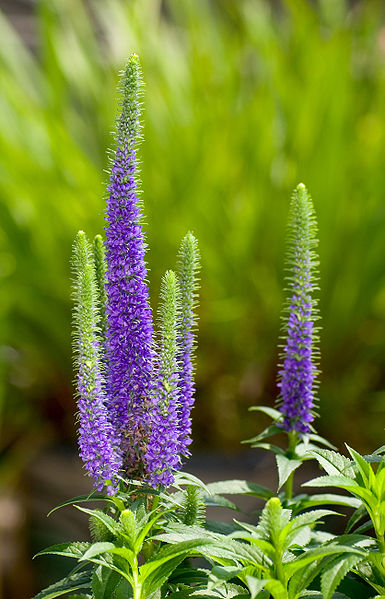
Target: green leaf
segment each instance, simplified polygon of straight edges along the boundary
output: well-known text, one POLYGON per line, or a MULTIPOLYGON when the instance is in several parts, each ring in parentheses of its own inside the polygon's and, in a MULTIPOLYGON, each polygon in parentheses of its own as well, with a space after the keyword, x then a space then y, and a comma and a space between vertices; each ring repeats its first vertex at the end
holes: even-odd
POLYGON ((329 475, 337 475, 342 474, 349 477, 354 477, 355 475, 352 465, 350 460, 344 456, 334 451, 326 449, 319 448, 315 450, 311 450, 311 452, 320 464, 329 475))
POLYGON ((108 542, 97 542, 93 543, 83 555, 80 561, 84 561, 89 560, 99 555, 107 552, 111 550, 111 549, 115 549, 115 544, 108 542))
MULTIPOLYGON (((300 599, 323 599, 323 594, 317 591, 307 590, 300 594, 300 599)), ((331 599, 353 599, 342 593, 337 592, 333 594, 333 598, 331 599)))
POLYGON ((208 589, 210 590, 219 586, 235 577, 245 569, 234 566, 214 566, 211 571, 209 576, 208 589))
POLYGON ((163 585, 169 578, 172 573, 185 558, 187 553, 185 553, 176 556, 161 564, 153 571, 147 576, 144 582, 143 587, 143 593, 145 597, 153 593, 163 585))
POLYGON ((293 508, 293 511, 297 512, 307 508, 322 505, 338 505, 356 508, 362 505, 360 500, 353 497, 328 493, 323 494, 316 494, 309 496, 305 496, 302 500, 302 496, 298 496, 293 499, 293 504, 291 504, 287 507, 293 508))
POLYGON ((372 488, 375 480, 375 476, 372 468, 369 463, 365 461, 363 457, 354 450, 347 445, 347 448, 357 466, 362 478, 365 485, 368 489, 372 488))
POLYGON ((276 445, 270 443, 266 443, 263 442, 259 443, 254 443, 252 447, 254 448, 263 449, 270 451, 272 451, 274 454, 285 455, 285 451, 283 449, 276 445))
POLYGON ((251 597, 250 599, 256 599, 261 591, 263 590, 265 586, 267 581, 262 579, 257 578, 249 575, 246 576, 246 581, 251 597))
POLYGON ((232 502, 226 498, 218 494, 213 494, 209 495, 205 495, 201 497, 205 505, 211 507, 222 507, 230 509, 236 511, 240 511, 238 507, 232 502))
POLYGON ((106 496, 102 494, 94 494, 93 493, 86 495, 81 495, 71 499, 67 500, 53 508, 48 514, 47 517, 48 517, 56 511, 66 506, 73 505, 77 503, 87 502, 100 501, 111 502, 113 501, 111 497, 106 496))
POLYGON ((340 545, 336 543, 330 543, 307 551, 296 560, 285 564, 285 573, 288 578, 303 568, 323 557, 335 554, 336 555, 342 553, 350 553, 355 554, 361 557, 365 557, 365 552, 357 547, 350 547, 347 545, 340 545))
POLYGON ((209 490, 208 486, 204 483, 197 477, 189 473, 181 471, 176 473, 175 474, 174 488, 178 488, 183 485, 194 485, 200 488, 208 494, 209 494, 209 490))
POLYGON ((203 546, 207 547, 211 543, 210 539, 202 537, 200 538, 191 539, 180 542, 173 545, 161 548, 155 556, 140 567, 140 576, 143 581, 155 570, 164 563, 178 556, 187 554, 203 546))
POLYGON ((36 595, 33 599, 53 599, 69 592, 81 589, 91 589, 91 573, 83 571, 72 574, 53 584, 48 587, 36 595))
POLYGON ((58 555, 66 557, 74 558, 79 560, 81 558, 91 545, 91 543, 87 542, 74 542, 68 543, 57 544, 43 550, 38 553, 33 557, 44 555, 58 555))
POLYGON ((122 578, 121 580, 115 588, 114 592, 111 599, 130 599, 132 596, 132 588, 130 584, 127 580, 122 578))
POLYGON ((334 591, 335 591, 342 580, 351 569, 359 562, 363 560, 363 556, 353 555, 346 555, 342 554, 330 562, 323 571, 321 579, 321 588, 324 599, 331 599, 334 591))
POLYGON ((272 424, 261 432, 261 433, 250 439, 243 441, 242 442, 242 443, 246 444, 252 444, 252 447, 259 442, 276 434, 281 434, 283 433, 283 429, 274 424, 272 424))
POLYGON ((279 476, 278 492, 286 482, 290 476, 295 470, 301 466, 302 462, 301 460, 291 459, 283 455, 276 455, 276 461, 278 469, 278 478, 279 476))
POLYGON ((349 520, 346 527, 346 533, 349 533, 367 513, 366 507, 360 502, 358 507, 352 515, 349 520))
POLYGON ((333 450, 337 449, 335 447, 335 446, 326 439, 323 437, 319 435, 311 433, 311 434, 308 435, 309 440, 324 445, 330 449, 333 450))
POLYGON ((274 599, 287 599, 287 592, 283 585, 280 581, 271 579, 268 579, 266 582, 265 587, 268 592, 272 595, 274 599))
POLYGON ((265 499, 275 496, 270 490, 254 482, 243 480, 235 479, 233 480, 221 481, 210 483, 206 486, 211 494, 232 494, 253 495, 265 499))
POLYGON ((320 487, 329 486, 334 486, 344 488, 351 490, 357 488, 359 488, 355 480, 341 475, 327 475, 325 476, 321 476, 304 483, 302 486, 320 487))
POLYGON ((266 406, 251 406, 248 411, 258 411, 263 413, 270 417, 274 420, 278 420, 282 418, 282 414, 279 410, 266 406))
POLYGON ((93 599, 111 599, 116 588, 122 579, 120 575, 116 571, 111 571, 108 567, 100 566, 95 569, 92 579, 92 585, 93 599))
POLYGON ((122 533, 119 523, 109 516, 103 512, 99 510, 94 510, 81 507, 76 505, 76 509, 94 517, 104 524, 109 531, 115 536, 116 536, 122 533))
POLYGON ((297 597, 299 593, 304 591, 310 584, 322 571, 324 567, 325 563, 327 563, 328 559, 333 559, 333 557, 326 557, 326 558, 315 561, 309 564, 306 568, 302 568, 297 571, 291 578, 289 582, 289 597, 293 598, 297 597))

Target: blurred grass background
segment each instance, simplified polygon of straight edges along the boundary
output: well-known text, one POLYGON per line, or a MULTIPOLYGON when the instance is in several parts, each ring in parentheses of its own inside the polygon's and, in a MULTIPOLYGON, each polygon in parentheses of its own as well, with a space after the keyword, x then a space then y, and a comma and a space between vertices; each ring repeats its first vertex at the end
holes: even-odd
POLYGON ((23 6, 30 15, 29 28, 16 30, 12 24, 12 6, 23 5, 14 0, 0 14, 0 308, 1 428, 0 485, 18 485, 28 460, 45 446, 75 442, 71 360, 69 259, 73 237, 80 227, 92 235, 102 230, 108 147, 115 118, 117 73, 132 50, 141 56, 145 80, 145 142, 141 148, 142 170, 152 300, 155 307, 162 272, 173 265, 181 236, 190 228, 199 238, 203 262, 198 363, 198 397, 194 415, 194 447, 237 451, 241 440, 250 436, 266 422, 246 409, 254 403, 274 403, 285 229, 290 193, 299 181, 305 182, 313 197, 319 221, 321 271, 322 359, 319 430, 340 446, 345 440, 363 452, 384 443, 385 405, 385 9, 384 1, 312 0, 40 0, 23 6))

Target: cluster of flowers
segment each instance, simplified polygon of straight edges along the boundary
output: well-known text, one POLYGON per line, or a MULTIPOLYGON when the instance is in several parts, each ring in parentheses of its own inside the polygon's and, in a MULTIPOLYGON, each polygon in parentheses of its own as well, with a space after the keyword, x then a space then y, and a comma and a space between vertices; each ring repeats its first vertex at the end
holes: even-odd
MULTIPOLYGON (((140 119, 142 80, 138 56, 132 55, 122 77, 122 100, 116 135, 116 148, 108 191, 106 217, 106 241, 97 235, 92 249, 83 232, 78 233, 74 252, 75 288, 74 332, 80 419, 79 434, 80 455, 90 476, 94 478, 97 488, 114 494, 120 475, 145 481, 153 486, 172 484, 191 443, 191 410, 194 399, 193 365, 195 310, 199 264, 197 241, 191 233, 186 235, 181 245, 178 274, 168 270, 162 280, 159 337, 155 340, 146 278, 145 249, 137 178, 138 174, 136 151, 141 137, 140 119)), ((278 380, 280 391, 278 406, 283 418, 277 424, 286 431, 301 436, 310 432, 313 419, 318 357, 316 320, 317 316, 316 303, 312 296, 318 263, 316 257, 316 224, 312 202, 304 185, 300 184, 293 194, 289 224, 288 267, 288 296, 283 315, 284 341, 278 380)))
POLYGON ((191 421, 190 414, 194 399, 193 365, 195 313, 199 263, 197 241, 189 232, 182 241, 177 272, 167 271, 162 281, 159 315, 160 331, 155 337, 146 279, 145 244, 141 222, 142 218, 138 187, 137 147, 141 137, 140 119, 142 80, 138 57, 132 54, 123 73, 121 109, 116 132, 116 147, 108 190, 106 217, 106 241, 97 235, 93 248, 82 231, 77 236, 74 251, 74 340, 78 395, 80 455, 88 473, 94 480, 97 488, 111 494, 115 492, 120 477, 138 478, 153 486, 172 484, 175 472, 181 468, 184 457, 189 455, 188 447, 191 442, 191 421))

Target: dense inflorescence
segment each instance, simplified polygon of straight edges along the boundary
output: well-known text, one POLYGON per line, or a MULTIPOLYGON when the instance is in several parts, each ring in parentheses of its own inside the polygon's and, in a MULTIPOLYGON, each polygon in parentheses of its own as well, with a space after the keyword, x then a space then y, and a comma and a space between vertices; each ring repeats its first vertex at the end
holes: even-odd
MULTIPOLYGON (((179 264, 179 281, 171 270, 166 273, 162 285, 159 352, 155 351, 152 316, 149 300, 145 254, 146 247, 142 226, 142 214, 138 188, 137 147, 141 137, 140 117, 142 85, 140 64, 137 55, 132 55, 123 74, 121 110, 117 124, 116 144, 107 196, 105 251, 101 236, 95 237, 93 257, 84 236, 87 266, 78 277, 88 277, 91 292, 87 295, 77 292, 75 315, 88 314, 87 329, 83 330, 83 320, 75 319, 76 338, 83 340, 84 335, 92 335, 85 353, 83 345, 78 346, 77 356, 81 455, 88 472, 95 480, 98 488, 108 485, 109 493, 117 485, 118 475, 139 478, 153 485, 170 485, 182 463, 181 456, 188 455, 187 447, 191 440, 190 414, 194 399, 193 364, 194 334, 198 260, 197 241, 190 232, 183 240, 179 264)), ((80 269, 79 249, 75 249, 75 266, 80 269)))
POLYGON ((178 353, 177 340, 177 327, 179 300, 179 289, 174 271, 167 271, 162 281, 160 311, 159 309, 160 335, 154 406, 151 411, 151 433, 147 447, 146 459, 148 472, 150 476, 150 483, 154 486, 161 484, 168 487, 173 481, 173 474, 180 464, 180 460, 178 452, 179 426, 178 410, 180 394, 178 386, 178 374, 179 366, 177 360, 178 353))
POLYGON ((79 439, 80 455, 90 476, 95 479, 96 486, 100 491, 106 484, 108 493, 112 492, 121 463, 120 453, 117 449, 113 428, 109 419, 106 406, 106 398, 104 390, 104 379, 102 373, 98 336, 97 289, 92 257, 89 245, 83 232, 79 232, 74 246, 74 270, 75 274, 74 291, 76 306, 74 313, 74 338, 75 360, 77 376, 79 419, 79 439))
POLYGON ((296 189, 292 198, 289 225, 287 259, 289 274, 287 278, 288 286, 288 297, 283 313, 284 341, 281 366, 278 376, 278 385, 280 389, 279 408, 283 416, 283 426, 286 431, 304 434, 310 431, 309 425, 314 419, 314 410, 317 369, 319 358, 317 343, 317 330, 314 324, 318 317, 313 294, 318 262, 314 249, 317 245, 316 233, 317 229, 312 201, 304 185, 300 184, 296 189))
POLYGON ((108 189, 106 217, 106 258, 107 262, 106 283, 107 302, 106 307, 107 329, 106 354, 106 374, 110 416, 115 429, 120 438, 126 457, 126 467, 134 475, 142 470, 142 447, 148 433, 147 413, 153 370, 153 334, 152 317, 148 299, 147 272, 145 262, 145 246, 141 220, 141 209, 138 198, 136 147, 140 138, 140 120, 141 72, 138 58, 134 55, 128 62, 122 81, 122 101, 120 117, 118 121, 116 139, 117 146, 108 189))
POLYGON ((179 451, 182 456, 189 456, 188 446, 191 442, 191 412, 194 402, 194 372, 193 355, 195 342, 194 329, 196 325, 195 308, 198 284, 199 256, 197 241, 192 234, 188 233, 182 241, 179 256, 179 268, 180 312, 178 326, 179 363, 180 369, 178 380, 178 384, 180 391, 179 414, 180 423, 179 428, 179 451))

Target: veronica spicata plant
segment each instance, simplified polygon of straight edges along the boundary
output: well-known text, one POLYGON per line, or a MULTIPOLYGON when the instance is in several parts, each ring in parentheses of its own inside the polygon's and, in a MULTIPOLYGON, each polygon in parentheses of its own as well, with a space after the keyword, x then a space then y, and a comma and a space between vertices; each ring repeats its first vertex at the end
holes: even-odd
POLYGON ((199 257, 197 242, 191 233, 187 234, 181 245, 178 274, 168 270, 162 284, 158 339, 155 335, 149 298, 138 174, 137 151, 141 136, 140 110, 143 85, 139 60, 134 54, 128 61, 121 83, 121 109, 116 128, 116 146, 107 193, 106 226, 105 244, 100 235, 95 238, 93 255, 84 233, 79 233, 74 249, 75 290, 74 331, 79 403, 79 437, 80 453, 87 471, 99 490, 105 489, 109 494, 115 492, 121 477, 143 480, 154 486, 161 484, 168 487, 174 480, 174 473, 179 470, 191 439, 190 413, 194 398, 193 367, 194 333, 199 257))
POLYGON ((180 247, 177 271, 168 270, 162 280, 158 333, 155 335, 149 298, 137 161, 138 146, 141 139, 141 99, 143 84, 138 56, 131 55, 121 79, 121 103, 115 138, 116 145, 107 192, 106 239, 97 234, 92 245, 82 230, 76 237, 73 256, 74 301, 73 332, 78 408, 80 456, 99 493, 78 497, 61 505, 74 504, 89 516, 92 543, 67 543, 54 546, 40 553, 72 557, 78 563, 67 577, 39 594, 39 598, 54 597, 77 591, 77 597, 109 598, 128 597, 139 599, 153 596, 185 558, 207 538, 183 541, 170 548, 148 540, 157 531, 162 531, 169 521, 193 524, 204 520, 204 507, 201 490, 202 483, 193 476, 179 473, 191 442, 191 411, 194 401, 194 359, 199 260, 198 242, 191 232, 185 236, 180 247), (104 502, 104 510, 91 510, 77 505, 88 500, 104 502), (173 494, 164 490, 174 484, 173 494))
POLYGON ((219 481, 207 485, 181 470, 191 442, 191 412, 194 401, 194 362, 199 253, 196 238, 189 232, 182 241, 176 271, 167 270, 161 282, 158 327, 154 326, 149 299, 137 162, 138 145, 141 139, 140 107, 143 86, 138 56, 130 56, 121 81, 121 109, 116 128, 116 145, 107 193, 106 240, 98 235, 91 244, 82 230, 76 237, 73 258, 74 299, 73 334, 78 406, 80 456, 98 491, 62 503, 73 504, 89 517, 91 541, 57 544, 39 553, 75 559, 75 566, 66 577, 39 593, 34 599, 50 599, 71 593, 72 599, 185 599, 193 597, 232 599, 350 599, 370 597, 371 588, 385 597, 385 448, 365 458, 349 448, 351 460, 337 453, 314 429, 319 354, 316 299, 318 262, 315 213, 311 199, 303 183, 295 189, 290 206, 287 253, 287 294, 282 317, 283 330, 278 380, 279 395, 275 407, 254 407, 273 418, 273 424, 250 441, 253 446, 274 451, 278 469, 277 494, 254 482, 241 480, 219 481), (241 511, 226 495, 252 495, 266 502, 262 510, 252 514, 252 522, 223 523, 205 520, 206 505, 241 511), (293 473, 307 459, 317 460, 328 474, 308 482, 309 486, 336 486, 350 494, 293 495, 293 473), (324 518, 340 515, 334 510, 317 508, 322 504, 355 509, 342 536, 323 529, 324 518), (287 435, 286 448, 266 441, 273 434, 287 435), (79 505, 90 500, 101 502, 102 509, 90 509, 79 505), (203 566, 195 566, 188 558, 198 556, 204 559, 203 566))

